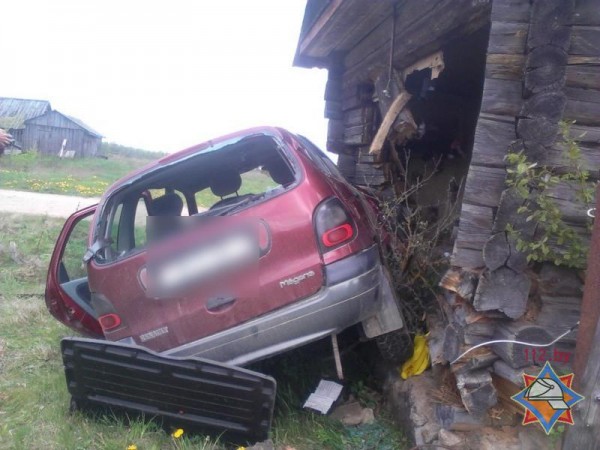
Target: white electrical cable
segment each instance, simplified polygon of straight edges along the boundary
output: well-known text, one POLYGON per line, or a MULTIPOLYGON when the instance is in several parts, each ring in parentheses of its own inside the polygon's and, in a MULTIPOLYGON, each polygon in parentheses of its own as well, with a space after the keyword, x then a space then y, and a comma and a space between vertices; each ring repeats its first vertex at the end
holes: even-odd
POLYGON ((494 340, 481 343, 474 346, 470 348, 464 352, 451 362, 450 361, 450 365, 453 365, 463 357, 472 351, 480 347, 492 344, 501 343, 511 343, 523 345, 527 345, 533 347, 547 347, 552 345, 576 329, 579 325, 579 320, 575 325, 559 336, 552 341, 546 344, 538 344, 527 342, 512 340, 494 340))

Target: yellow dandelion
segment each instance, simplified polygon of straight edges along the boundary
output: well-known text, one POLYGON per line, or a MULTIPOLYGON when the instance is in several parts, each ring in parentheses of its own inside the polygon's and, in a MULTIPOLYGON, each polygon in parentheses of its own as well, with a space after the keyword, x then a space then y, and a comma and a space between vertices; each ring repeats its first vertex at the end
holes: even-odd
POLYGON ((176 439, 178 439, 184 434, 184 430, 180 428, 178 428, 172 433, 172 437, 176 439))
POLYGON ((136 450, 138 449, 136 445, 134 444, 130 444, 132 445, 127 446, 126 450, 136 450))

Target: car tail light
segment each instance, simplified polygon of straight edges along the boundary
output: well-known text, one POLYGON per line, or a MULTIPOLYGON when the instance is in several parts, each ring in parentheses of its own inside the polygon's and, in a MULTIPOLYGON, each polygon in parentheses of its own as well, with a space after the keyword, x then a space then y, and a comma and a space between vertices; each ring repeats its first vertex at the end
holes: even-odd
POLYGON ((99 317, 98 320, 104 332, 109 331, 120 326, 121 324, 121 319, 118 315, 113 313, 109 313, 99 317))
POLYGON ((314 220, 315 228, 319 241, 319 245, 323 253, 334 249, 348 242, 354 238, 355 234, 355 227, 353 222, 344 208, 340 200, 336 198, 331 198, 320 204, 317 208, 314 220))

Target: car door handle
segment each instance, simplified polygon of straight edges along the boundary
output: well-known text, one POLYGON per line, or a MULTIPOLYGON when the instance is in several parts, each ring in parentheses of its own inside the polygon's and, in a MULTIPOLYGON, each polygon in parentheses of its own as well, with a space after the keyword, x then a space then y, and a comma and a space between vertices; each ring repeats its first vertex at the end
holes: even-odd
POLYGON ((233 304, 237 299, 233 297, 213 297, 206 302, 206 309, 209 311, 218 311, 224 308, 233 304))

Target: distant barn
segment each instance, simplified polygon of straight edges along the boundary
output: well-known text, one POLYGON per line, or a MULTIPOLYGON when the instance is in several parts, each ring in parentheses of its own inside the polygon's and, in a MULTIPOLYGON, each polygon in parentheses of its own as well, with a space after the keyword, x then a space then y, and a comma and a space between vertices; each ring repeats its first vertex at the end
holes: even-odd
POLYGON ((36 149, 42 154, 60 156, 88 157, 97 155, 102 139, 102 135, 78 119, 52 109, 49 102, 44 100, 36 100, 9 98, 0 97, 0 127, 8 130, 23 149, 36 149))

